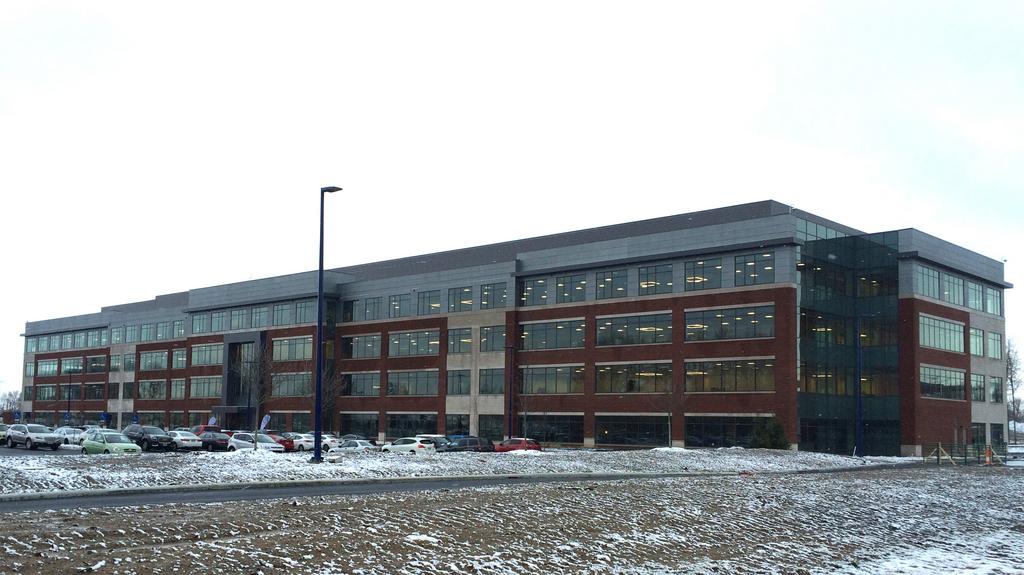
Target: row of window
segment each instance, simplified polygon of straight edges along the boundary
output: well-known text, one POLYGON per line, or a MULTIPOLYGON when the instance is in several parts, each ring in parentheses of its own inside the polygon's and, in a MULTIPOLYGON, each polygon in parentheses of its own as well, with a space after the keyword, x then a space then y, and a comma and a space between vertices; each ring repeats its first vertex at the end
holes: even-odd
POLYGON ((316 323, 316 300, 302 300, 304 301, 291 302, 198 313, 192 315, 192 334, 200 334, 249 329, 258 329, 273 326, 274 327, 316 323))
MULTIPOLYGON (((925 397, 944 399, 965 400, 965 385, 966 373, 959 370, 928 366, 920 366, 920 376, 921 394, 925 397)), ((988 376, 988 400, 994 403, 1002 403, 1004 399, 1003 377, 988 376)), ((987 376, 980 374, 971 374, 971 400, 984 403, 986 388, 985 381, 987 376)))
MULTIPOLYGON (((922 347, 926 347, 960 353, 964 353, 964 324, 925 315, 920 315, 919 320, 919 342, 922 347)), ((970 353, 975 356, 981 357, 986 355, 986 347, 988 357, 994 359, 1002 359, 1002 334, 995 332, 986 333, 982 330, 977 328, 969 328, 969 337, 970 353)))
POLYGON ((983 285, 918 263, 915 267, 915 292, 924 296, 996 315, 1003 315, 1002 290, 983 285))
MULTIPOLYGON (((427 315, 473 311, 475 302, 473 285, 448 288, 445 303, 442 290, 428 290, 416 292, 415 303, 411 294, 398 294, 355 299, 343 301, 341 322, 354 322, 427 315)), ((603 270, 594 274, 594 296, 597 300, 670 293, 674 292, 672 263, 638 267, 636 286, 631 290, 628 284, 628 269, 603 270)), ((524 307, 557 303, 586 302, 588 273, 577 273, 551 278, 526 279, 519 282, 517 295, 519 305, 524 307)), ((737 286, 769 284, 775 281, 775 263, 774 252, 736 256, 733 260, 733 284, 737 286)), ((723 265, 721 258, 710 258, 684 262, 685 291, 722 288, 723 265)), ((506 308, 507 303, 507 283, 501 282, 479 286, 479 310, 506 308)))

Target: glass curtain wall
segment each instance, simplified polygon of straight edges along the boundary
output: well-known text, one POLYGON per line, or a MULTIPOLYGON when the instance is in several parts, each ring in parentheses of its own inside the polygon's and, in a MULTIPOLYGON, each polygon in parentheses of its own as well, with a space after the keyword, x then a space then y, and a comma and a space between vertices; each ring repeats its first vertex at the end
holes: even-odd
POLYGON ((798 379, 799 449, 846 454, 854 454, 860 437, 861 447, 857 455, 899 455, 899 403, 897 334, 898 310, 897 234, 892 232, 878 234, 809 240, 802 246, 798 260, 799 291, 798 379))

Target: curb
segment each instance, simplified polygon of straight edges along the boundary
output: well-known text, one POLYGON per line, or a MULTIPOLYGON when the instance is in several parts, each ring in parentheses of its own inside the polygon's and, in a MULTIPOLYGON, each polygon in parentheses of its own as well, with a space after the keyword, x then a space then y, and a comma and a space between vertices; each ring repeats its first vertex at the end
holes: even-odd
POLYGON ((241 491, 251 489, 273 489, 291 487, 338 486, 351 485, 386 485, 422 482, 430 483, 461 482, 485 483, 504 480, 520 480, 524 482, 587 481, 615 481, 639 479, 661 479, 695 477, 709 477, 801 475, 859 472, 924 466, 917 462, 903 463, 877 464, 858 466, 753 472, 744 470, 735 471, 681 472, 674 473, 604 472, 470 475, 434 476, 415 476, 383 478, 327 479, 170 485, 106 489, 93 489, 0 495, 0 503, 42 500, 51 500, 93 497, 120 497, 134 495, 175 492, 241 491))

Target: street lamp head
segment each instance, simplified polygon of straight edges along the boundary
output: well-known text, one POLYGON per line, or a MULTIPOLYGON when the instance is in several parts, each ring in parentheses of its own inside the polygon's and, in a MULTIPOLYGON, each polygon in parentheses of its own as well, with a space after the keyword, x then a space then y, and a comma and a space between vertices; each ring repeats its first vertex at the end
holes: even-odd
POLYGON ((330 186, 326 187, 322 187, 321 189, 321 193, 332 193, 343 190, 341 189, 343 188, 333 186, 330 186))

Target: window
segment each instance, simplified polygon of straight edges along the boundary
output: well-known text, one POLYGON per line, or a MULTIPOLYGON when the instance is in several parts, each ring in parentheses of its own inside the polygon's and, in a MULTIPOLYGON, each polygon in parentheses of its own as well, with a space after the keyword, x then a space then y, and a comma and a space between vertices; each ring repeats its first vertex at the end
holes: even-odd
POLYGON ((273 305, 272 312, 272 321, 274 326, 282 326, 294 324, 293 317, 293 312, 294 308, 293 304, 289 302, 290 303, 278 304, 273 305))
POLYGON ((427 433, 432 434, 437 432, 437 414, 387 414, 387 436, 394 438, 413 436, 417 434, 427 433))
POLYGON ((685 434, 687 447, 732 447, 736 446, 749 447, 757 426, 764 426, 768 418, 752 417, 739 417, 685 416, 685 434))
POLYGON ((471 378, 470 371, 467 369, 447 370, 447 395, 470 395, 471 378))
POLYGON ((472 351, 472 341, 471 328, 448 329, 448 354, 469 353, 472 351))
POLYGON ((37 343, 38 339, 33 337, 26 339, 26 353, 35 353, 37 349, 37 343))
POLYGON ((108 399, 118 399, 120 390, 120 384, 116 382, 109 382, 107 385, 108 399))
POLYGON ((167 384, 166 380, 140 380, 138 383, 138 399, 143 400, 162 400, 166 398, 167 394, 167 384))
POLYGON ((598 366, 596 376, 596 393, 666 393, 671 391, 672 368, 670 363, 647 363, 643 364, 613 365, 598 366))
POLYGON ((775 279, 774 266, 774 252, 744 255, 735 257, 735 272, 734 285, 741 286, 774 283, 775 279))
POLYGON ((383 316, 383 298, 379 295, 378 297, 366 298, 364 302, 364 319, 368 321, 381 319, 383 316))
POLYGON ((985 402, 986 398, 985 375, 972 373, 970 377, 972 401, 977 402, 985 402))
POLYGON ((84 385, 85 400, 101 400, 105 399, 105 385, 101 383, 99 384, 88 384, 84 385))
POLYGON ((984 334, 983 330, 975 328, 970 328, 970 354, 976 356, 984 356, 984 334))
POLYGON ((187 350, 183 348, 180 348, 172 350, 172 369, 185 369, 187 366, 187 350))
MULTIPOLYGON (((37 339, 37 348, 31 351, 45 352, 49 350, 49 339, 45 336, 37 339)), ((59 336, 54 336, 57 340, 58 345, 59 343, 59 336)))
POLYGON ((221 395, 222 378, 219 376, 208 376, 204 377, 190 377, 190 398, 219 398, 221 395))
POLYGON ((596 273, 596 299, 609 299, 627 296, 627 271, 623 269, 617 270, 602 271, 596 273))
POLYGON ((417 296, 417 315, 428 315, 439 314, 441 310, 440 290, 431 290, 427 291, 419 292, 417 296))
POLYGON ((471 286, 452 288, 448 289, 448 313, 456 312, 472 311, 473 307, 473 302, 472 295, 473 291, 471 286))
MULTIPOLYGON (((66 350, 73 349, 73 334, 67 333, 69 334, 62 334, 61 339, 61 349, 66 350)), ((130 326, 133 328, 132 331, 133 337, 132 341, 137 341, 137 326, 130 326)))
POLYGON ((107 356, 90 356, 86 358, 86 369, 87 373, 103 373, 107 372, 107 356))
POLYGON ((990 376, 989 381, 989 387, 990 391, 989 396, 992 403, 1004 403, 1004 393, 1003 378, 996 376, 990 376))
POLYGON ((964 328, 963 324, 948 321, 925 315, 919 315, 919 342, 921 346, 948 351, 963 353, 964 349, 964 328))
POLYGON ((185 399, 185 379, 172 379, 170 383, 170 399, 185 399))
POLYGON ((480 285, 480 309, 497 309, 506 307, 507 293, 507 284, 504 282, 480 285))
POLYGON ((389 357, 435 355, 439 354, 439 329, 418 331, 393 333, 389 334, 389 357))
POLYGON ((985 287, 985 312, 996 315, 1002 315, 1002 294, 1001 290, 985 287))
POLYGON ((251 309, 251 327, 255 329, 258 328, 268 327, 270 319, 270 309, 266 306, 259 306, 251 309))
POLYGON ((37 375, 43 377, 57 375, 58 367, 58 360, 54 359, 50 360, 39 360, 37 363, 37 375))
POLYGON ((961 371, 925 366, 921 366, 920 371, 921 396, 934 398, 964 400, 965 373, 961 371))
POLYGON ((672 318, 671 313, 636 316, 628 316, 609 318, 597 318, 597 345, 629 345, 663 343, 672 343, 672 318))
POLYGON ((111 355, 109 359, 109 372, 117 372, 121 371, 122 367, 122 355, 111 355))
POLYGON ((35 373, 35 366, 34 362, 25 362, 25 368, 24 375, 27 377, 34 377, 35 373))
POLYGON ((211 312, 211 332, 221 332, 227 330, 227 312, 223 311, 211 312))
POLYGON ((197 314, 192 317, 192 334, 199 334, 210 332, 210 314, 197 314))
POLYGON ((1003 445, 1005 441, 1003 433, 1003 424, 991 423, 990 425, 991 445, 1003 445))
POLYGON ((87 347, 98 347, 100 344, 100 330, 94 330, 87 332, 87 347))
POLYGON ((166 321, 157 323, 156 330, 156 339, 161 340, 170 339, 171 335, 171 322, 166 321))
POLYGON ((342 385, 341 390, 341 395, 346 396, 371 396, 375 397, 380 395, 380 376, 379 372, 368 372, 366 373, 350 373, 342 374, 341 379, 342 385))
POLYGON ((583 443, 583 415, 531 415, 527 414, 520 418, 520 428, 525 436, 541 442, 574 443, 583 443))
POLYGON ((685 312, 686 334, 685 341, 703 341, 770 337, 774 337, 774 305, 717 309, 685 312))
POLYGON ((968 281, 967 284, 967 307, 975 310, 982 311, 984 308, 984 291, 982 285, 968 281))
POLYGON ((274 339, 272 343, 272 353, 273 361, 293 361, 308 360, 312 358, 312 336, 306 336, 304 337, 274 339))
POLYGON ((931 268, 918 264, 916 267, 916 293, 939 300, 940 294, 939 272, 931 268))
POLYGON ((523 350, 535 350, 569 348, 584 348, 584 334, 585 322, 581 320, 567 320, 563 321, 525 324, 521 324, 521 341, 523 350))
POLYGON ((380 358, 381 352, 381 334, 366 335, 347 337, 343 337, 341 341, 342 345, 342 357, 348 359, 380 358))
POLYGON ((223 344, 209 344, 205 345, 192 345, 192 357, 191 366, 208 365, 221 365, 223 362, 223 344))
MULTIPOLYGON (((49 346, 50 350, 55 351, 60 350, 62 342, 65 339, 64 336, 58 335, 54 335, 50 337, 49 346)), ((67 339, 70 346, 70 335, 67 339)), ((40 349, 40 351, 45 351, 44 349, 40 349)))
POLYGON ((179 338, 184 337, 185 333, 184 326, 184 320, 175 320, 172 324, 173 333, 175 338, 179 338))
POLYGON ((56 385, 37 385, 35 388, 35 400, 40 401, 52 400, 56 399, 56 385))
POLYGON ((123 371, 128 372, 134 372, 136 367, 136 358, 135 354, 125 354, 123 357, 123 371))
POLYGON ((249 325, 249 310, 245 308, 236 309, 230 310, 229 314, 230 330, 236 330, 247 329, 249 325))
POLYGON ((751 360, 728 360, 685 363, 687 392, 736 392, 775 391, 774 360, 766 359, 751 360))
POLYGON ((586 274, 576 274, 572 275, 555 277, 556 299, 556 303, 562 303, 581 302, 586 300, 586 274))
POLYGON ((495 352, 504 351, 506 338, 506 332, 504 324, 497 326, 485 326, 480 328, 480 352, 495 352))
POLYGON ((139 371, 167 370, 167 363, 168 355, 166 351, 158 351, 154 352, 143 352, 139 354, 139 371))
POLYGON ((492 438, 500 440, 503 436, 504 432, 504 416, 500 415, 489 415, 481 414, 478 418, 478 437, 485 439, 490 439, 492 438))
POLYGON ((494 368, 490 369, 483 369, 479 370, 479 380, 480 394, 494 395, 497 394, 499 395, 504 393, 505 381, 505 372, 504 368, 494 368))
POLYGON ((684 263, 685 284, 684 287, 685 291, 691 291, 720 288, 722 283, 722 263, 720 258, 690 261, 684 263))
POLYGON ((147 342, 155 340, 155 328, 154 324, 142 324, 141 329, 141 334, 140 338, 142 342, 147 342))
POLYGON ((638 290, 639 295, 650 295, 668 293, 673 292, 672 271, 672 265, 666 263, 665 265, 647 266, 639 267, 638 290))
POLYGON ((354 299, 356 300, 344 300, 342 303, 342 311, 341 322, 346 323, 361 320, 360 314, 362 311, 362 300, 354 299))
POLYGON ((134 399, 136 396, 136 386, 135 382, 122 382, 122 399, 134 399))
POLYGON ((525 307, 545 304, 547 301, 547 287, 545 279, 532 279, 528 280, 523 280, 521 284, 520 295, 520 305, 525 307))
POLYGON ((942 283, 942 300, 953 304, 962 306, 964 303, 964 279, 944 273, 941 275, 942 283))
POLYGON ((86 336, 85 332, 78 332, 74 334, 74 345, 75 349, 80 349, 85 347, 86 340, 86 336))
POLYGON ((470 417, 468 414, 446 414, 445 421, 445 429, 447 434, 452 435, 457 434, 468 435, 470 430, 470 425, 469 421, 470 417))
POLYGON ((598 445, 669 445, 669 418, 664 416, 595 416, 595 440, 598 445))
POLYGON ((308 300, 295 303, 295 322, 301 324, 316 323, 316 300, 308 300))
POLYGON ((364 414, 357 414, 341 413, 340 418, 341 434, 358 434, 368 438, 374 439, 378 437, 378 414, 374 413, 364 414))
POLYGON ((972 443, 978 448, 982 448, 986 445, 985 423, 971 423, 971 433, 972 443))
POLYGON ((436 396, 438 392, 438 371, 432 370, 428 371, 414 371, 388 372, 388 395, 411 396, 436 396))
POLYGON ((567 366, 565 367, 545 367, 523 368, 521 372, 521 393, 526 394, 583 394, 584 366, 567 366))
POLYGON ((301 373, 275 373, 271 375, 271 395, 275 397, 297 397, 310 396, 312 392, 311 377, 311 372, 305 372, 301 373))
POLYGON ((81 385, 73 384, 62 384, 60 387, 60 400, 77 400, 81 399, 81 385))
POLYGON ((79 357, 73 358, 65 358, 61 359, 61 374, 81 374, 83 371, 83 358, 79 357))
POLYGON ((405 317, 411 315, 411 299, 409 294, 398 294, 389 296, 389 318, 394 318, 405 317))
POLYGON ((994 332, 987 332, 987 357, 994 359, 1002 359, 1002 335, 994 332))

